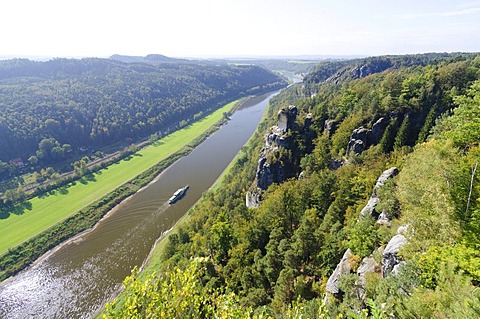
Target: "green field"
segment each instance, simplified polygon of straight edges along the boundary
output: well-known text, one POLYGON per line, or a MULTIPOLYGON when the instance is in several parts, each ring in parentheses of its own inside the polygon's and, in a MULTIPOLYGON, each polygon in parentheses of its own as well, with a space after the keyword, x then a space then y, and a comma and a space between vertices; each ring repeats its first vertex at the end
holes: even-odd
POLYGON ((0 232, 2 236, 0 243, 0 255, 4 253, 10 248, 18 245, 77 212, 82 208, 103 196, 167 157, 180 150, 221 120, 223 113, 232 109, 239 101, 235 101, 224 106, 213 113, 194 123, 163 138, 157 142, 139 151, 129 159, 121 161, 95 173, 92 180, 85 183, 78 182, 70 186, 45 197, 35 197, 27 202, 32 206, 21 214, 10 213, 8 217, 4 216, 0 221, 0 232))

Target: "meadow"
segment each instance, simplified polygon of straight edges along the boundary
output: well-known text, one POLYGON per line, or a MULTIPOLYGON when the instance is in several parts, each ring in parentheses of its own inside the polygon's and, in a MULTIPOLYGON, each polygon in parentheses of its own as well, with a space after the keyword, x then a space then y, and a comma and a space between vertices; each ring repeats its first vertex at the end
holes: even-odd
POLYGON ((152 144, 140 150, 131 156, 93 174, 81 180, 51 192, 43 196, 33 198, 26 202, 23 209, 12 212, 5 212, 0 219, 0 232, 3 238, 0 242, 0 255, 5 253, 10 248, 17 246, 78 212, 78 211, 114 190, 161 161, 188 146, 222 119, 224 113, 234 108, 238 101, 234 101, 196 122, 171 134, 152 144))

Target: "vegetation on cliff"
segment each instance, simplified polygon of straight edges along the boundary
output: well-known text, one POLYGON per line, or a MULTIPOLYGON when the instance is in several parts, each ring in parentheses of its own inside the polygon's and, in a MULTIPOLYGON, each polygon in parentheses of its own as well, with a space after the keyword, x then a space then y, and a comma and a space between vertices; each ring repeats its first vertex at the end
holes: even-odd
MULTIPOLYGON (((293 103, 298 109, 297 125, 300 129, 307 113, 312 113, 314 123, 311 127, 314 137, 311 148, 302 137, 302 130, 293 130, 295 145, 285 153, 301 165, 289 176, 299 176, 268 187, 258 208, 246 208, 245 195, 255 177, 260 150, 264 144, 263 135, 274 122, 273 117, 261 125, 252 142, 246 147, 221 187, 207 193, 190 214, 188 225, 183 225, 169 236, 154 284, 139 280, 135 274, 126 283, 125 300, 107 306, 107 317, 122 317, 132 309, 144 310, 152 299, 140 297, 157 294, 175 278, 175 284, 189 291, 172 298, 179 303, 199 301, 202 313, 186 312, 192 317, 200 317, 223 305, 233 312, 245 309, 238 317, 269 317, 290 318, 347 315, 355 318, 371 316, 377 318, 425 318, 478 317, 480 313, 479 274, 480 194, 479 162, 480 56, 458 54, 433 61, 423 59, 413 62, 410 56, 394 58, 399 62, 391 67, 375 69, 380 58, 365 59, 372 72, 365 76, 346 77, 334 82, 324 80, 330 76, 289 88, 274 99, 270 106, 271 115, 293 103), (360 213, 371 196, 378 177, 389 167, 398 167, 398 175, 389 179, 376 193, 379 199, 378 210, 391 217, 380 223, 375 215, 360 218, 360 213), (398 252, 395 271, 382 271, 383 254, 394 234, 404 236, 405 242, 398 252), (335 295, 328 291, 327 282, 348 248, 348 270, 339 278, 335 295), (195 266, 192 257, 202 257, 202 271, 198 278, 202 288, 181 284, 181 278, 195 266), (374 266, 360 277, 360 270, 368 257, 374 266), (350 151, 355 143, 362 146, 350 151)), ((322 71, 334 67, 326 64, 315 71, 336 74, 343 68, 359 66, 345 62, 334 70, 322 71)), ((159 303, 147 309, 161 317, 163 304, 159 303)))

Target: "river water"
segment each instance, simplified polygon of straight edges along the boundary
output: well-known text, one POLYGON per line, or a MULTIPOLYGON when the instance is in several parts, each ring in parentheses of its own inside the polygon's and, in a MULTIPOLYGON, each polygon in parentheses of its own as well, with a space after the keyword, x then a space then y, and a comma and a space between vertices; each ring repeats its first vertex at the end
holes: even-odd
POLYGON ((229 121, 187 156, 178 161, 158 176, 156 180, 147 187, 119 205, 108 217, 103 219, 93 231, 82 235, 63 245, 28 269, 0 286, 0 318, 91 318, 117 292, 123 280, 135 266, 140 266, 147 257, 156 240, 176 223, 215 181, 254 132, 270 99, 275 93, 270 93, 247 100, 229 121), (184 197, 173 205, 168 205, 168 199, 174 191, 187 184, 191 186, 184 197))

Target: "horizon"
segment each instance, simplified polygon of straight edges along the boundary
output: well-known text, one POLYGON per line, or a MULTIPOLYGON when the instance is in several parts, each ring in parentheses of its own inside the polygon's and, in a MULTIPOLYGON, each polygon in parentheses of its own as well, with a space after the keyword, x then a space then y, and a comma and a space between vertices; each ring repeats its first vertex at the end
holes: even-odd
POLYGON ((294 3, 286 0, 233 0, 229 1, 207 0, 200 2, 192 0, 181 0, 174 2, 153 2, 149 0, 139 0, 135 3, 124 0, 117 1, 113 7, 110 3, 90 0, 68 3, 57 0, 47 0, 41 1, 25 0, 21 2, 7 2, 4 6, 5 17, 0 21, 0 28, 5 29, 0 50, 1 57, 39 57, 58 58, 108 57, 114 54, 133 56, 144 56, 156 52, 171 57, 204 58, 286 56, 370 56, 415 54, 433 52, 479 52, 480 46, 480 1, 473 0, 449 1, 445 0, 405 1, 399 4, 377 0, 361 3, 350 0, 335 3, 325 0, 300 0, 294 3))
POLYGON ((169 56, 159 53, 150 53, 142 56, 140 55, 131 55, 115 53, 107 56, 46 56, 24 55, 0 55, 0 61, 3 61, 15 59, 27 59, 32 61, 43 62, 50 61, 56 59, 78 59, 78 60, 91 58, 106 59, 111 59, 114 55, 122 56, 143 58, 150 55, 162 55, 168 58, 192 60, 192 61, 199 60, 253 60, 291 60, 295 59, 303 61, 309 61, 340 60, 352 60, 372 57, 389 56, 393 56, 416 55, 436 53, 440 54, 467 53, 480 53, 480 51, 452 51, 448 52, 432 51, 430 52, 419 52, 415 53, 393 54, 369 55, 301 55, 270 55, 230 56, 169 56))

